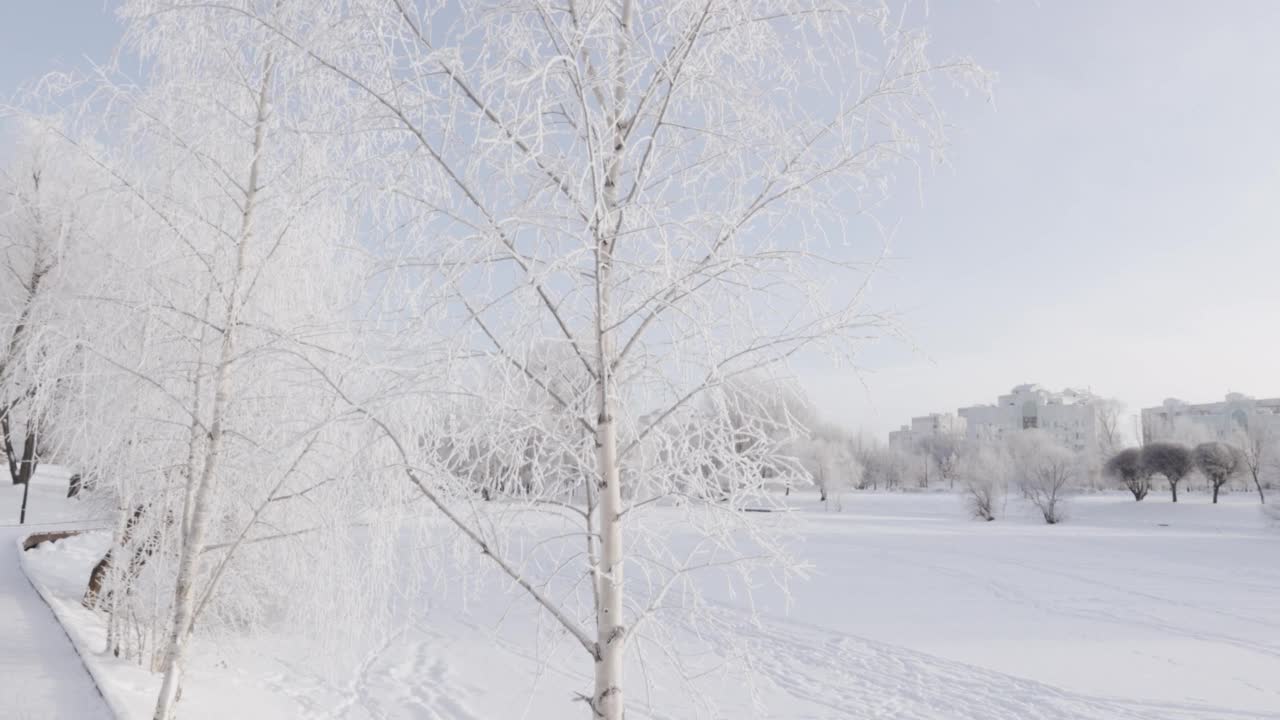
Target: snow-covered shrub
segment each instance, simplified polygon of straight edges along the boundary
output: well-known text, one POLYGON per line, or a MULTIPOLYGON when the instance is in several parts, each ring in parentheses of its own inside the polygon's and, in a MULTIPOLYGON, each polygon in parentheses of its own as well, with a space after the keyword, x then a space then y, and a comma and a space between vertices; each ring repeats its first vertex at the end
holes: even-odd
POLYGON ((987 521, 995 520, 997 510, 1002 504, 1006 495, 1010 472, 1010 458, 1002 447, 984 444, 973 448, 963 456, 958 464, 957 474, 961 482, 962 492, 966 505, 973 517, 987 521))
POLYGON ((812 436, 796 442, 794 450, 819 492, 819 500, 825 504, 833 504, 836 510, 842 510, 842 496, 845 491, 858 485, 862 477, 862 467, 855 455, 847 437, 834 428, 819 428, 812 436))
POLYGON ((1065 518, 1065 496, 1075 482, 1079 474, 1079 457, 1059 444, 1048 434, 1038 430, 1031 430, 1012 435, 1009 444, 1015 481, 1022 495, 1038 509, 1047 524, 1056 524, 1065 518))

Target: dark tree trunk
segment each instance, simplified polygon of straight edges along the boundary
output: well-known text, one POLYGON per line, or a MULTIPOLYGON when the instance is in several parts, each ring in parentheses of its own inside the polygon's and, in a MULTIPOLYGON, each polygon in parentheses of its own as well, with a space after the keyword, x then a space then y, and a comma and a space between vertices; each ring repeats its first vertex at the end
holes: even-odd
POLYGON ((29 480, 24 483, 24 487, 21 504, 20 513, 19 524, 25 524, 25 519, 29 494, 30 482, 29 480))
POLYGON ((19 524, 25 524, 25 518, 27 509, 30 485, 35 471, 39 463, 35 456, 36 440, 34 433, 28 433, 24 442, 23 455, 19 465, 18 480, 24 487, 21 504, 19 524))
POLYGON ((1212 500, 1213 504, 1218 504, 1218 499, 1220 484, 1215 481, 1212 483, 1213 487, 1213 491, 1212 500))
POLYGON ((101 595, 105 578, 111 566, 113 551, 109 549, 104 556, 93 568, 90 575, 86 592, 81 604, 91 609, 96 606, 101 595))
POLYGON ((1260 504, 1265 504, 1265 498, 1258 474, 1254 471, 1253 477, 1255 484, 1260 500, 1260 504))
POLYGON ((9 472, 13 485, 17 485, 21 483, 21 472, 12 441, 9 419, 9 408, 6 408, 0 416, 0 431, 3 435, 3 445, 9 472))
POLYGON ((1131 481, 1126 481, 1127 486, 1133 495, 1136 502, 1140 502, 1145 498, 1148 489, 1147 484, 1138 479, 1135 479, 1131 481))
POLYGON ((6 408, 0 416, 0 433, 3 433, 3 444, 10 475, 14 485, 20 484, 24 486, 20 510, 19 524, 25 524, 25 519, 29 496, 30 482, 38 466, 36 433, 28 430, 25 435, 21 457, 16 455, 11 436, 9 416, 10 408, 6 408))
POLYGON ((1172 497, 1172 503, 1178 503, 1177 482, 1171 480, 1170 482, 1172 497))
MULTIPOLYGON (((102 590, 107 574, 113 565, 114 549, 109 549, 102 559, 92 569, 82 604, 91 609, 95 607, 102 598, 102 590)), ((144 514, 144 506, 140 505, 135 507, 134 511, 127 523, 119 544, 122 548, 127 546, 144 514)), ((128 570, 131 575, 139 571, 145 562, 145 557, 150 554, 150 548, 137 548, 130 562, 128 570)))

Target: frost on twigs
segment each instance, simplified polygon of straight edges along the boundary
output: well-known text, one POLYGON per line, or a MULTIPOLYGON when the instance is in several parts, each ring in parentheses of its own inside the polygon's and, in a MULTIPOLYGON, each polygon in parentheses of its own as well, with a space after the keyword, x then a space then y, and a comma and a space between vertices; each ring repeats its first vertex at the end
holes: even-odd
MULTIPOLYGON (((705 648, 750 660, 702 592, 715 585, 749 601, 762 578, 784 584, 801 570, 784 550, 788 516, 743 511, 783 507, 786 490, 815 480, 825 491, 860 479, 832 475, 837 443, 802 463, 795 431, 806 424, 782 397, 791 364, 825 356, 852 363, 865 342, 894 332, 892 316, 867 306, 868 280, 884 259, 883 238, 867 214, 895 187, 895 175, 941 153, 946 125, 932 95, 940 79, 982 88, 985 78, 969 61, 931 61, 920 9, 857 1, 777 0, 756 3, 508 0, 489 3, 186 1, 130 0, 121 11, 146 73, 138 85, 116 82, 109 67, 94 82, 79 116, 110 146, 100 154, 83 143, 127 217, 97 286, 103 300, 83 343, 86 386, 69 406, 65 431, 86 442, 90 427, 113 429, 80 456, 104 481, 117 513, 112 618, 167 675, 156 717, 171 717, 190 636, 340 612, 324 584, 341 582, 361 551, 391 553, 400 519, 414 515, 424 543, 477 557, 537 607, 592 665, 591 709, 601 717, 619 720, 627 703, 647 703, 648 677, 623 677, 627 658, 658 659, 692 690, 705 648)), ((382 556, 369 569, 386 574, 422 559, 382 556)), ((369 593, 364 622, 383 610, 388 592, 369 593)))
POLYGON ((1021 493, 1040 513, 1045 523, 1054 525, 1066 519, 1066 497, 1077 488, 1083 472, 1082 459, 1058 443, 1052 436, 1041 430, 1029 430, 1009 437, 1009 449, 1015 483, 1021 493))
POLYGON ((729 390, 745 377, 785 378, 789 362, 827 352, 849 360, 864 341, 891 330, 891 318, 865 306, 866 281, 879 262, 881 238, 855 217, 882 199, 905 162, 942 149, 944 120, 931 99, 932 86, 945 74, 967 84, 982 76, 969 62, 930 62, 926 33, 883 4, 780 0, 763 4, 687 2, 653 4, 578 2, 556 7, 514 0, 479 9, 466 4, 346 3, 329 37, 265 17, 262 22, 350 89, 379 118, 390 165, 387 216, 376 251, 389 283, 378 298, 400 323, 389 323, 394 344, 433 350, 394 353, 403 387, 438 391, 421 406, 370 407, 421 495, 576 642, 594 667, 593 710, 612 719, 639 697, 621 675, 623 653, 673 631, 668 602, 675 592, 705 631, 713 627, 692 577, 735 576, 746 590, 758 569, 786 577, 791 567, 773 525, 740 511, 779 503, 777 489, 810 481, 756 407, 743 410, 729 390), (533 512, 555 524, 529 547, 511 539, 533 512), (691 548, 673 541, 672 522, 693 533, 691 548), (356 36, 380 52, 353 56, 356 36))
POLYGON ((1003 507, 1012 473, 1012 460, 1008 449, 999 443, 983 443, 967 449, 959 460, 957 473, 961 481, 962 495, 972 516, 985 521, 994 521, 1003 507))
POLYGON ((133 83, 109 66, 80 83, 50 83, 45 88, 70 94, 60 118, 41 119, 68 159, 57 169, 92 184, 67 210, 94 221, 94 242, 72 255, 80 282, 59 308, 75 322, 47 324, 45 330, 72 351, 48 417, 48 437, 66 462, 94 480, 90 502, 110 513, 114 538, 85 598, 107 624, 106 651, 165 673, 165 691, 157 715, 169 717, 190 639, 295 627, 305 638, 331 638, 317 615, 340 608, 359 627, 376 628, 377 603, 343 589, 345 582, 367 585, 384 566, 351 558, 378 544, 379 529, 401 515, 404 498, 382 486, 363 456, 371 437, 362 418, 334 394, 330 377, 362 387, 361 334, 357 329, 367 275, 363 252, 351 245, 363 177, 354 166, 366 151, 349 133, 355 121, 320 102, 333 88, 249 17, 225 22, 205 11, 157 12, 151 2, 124 3, 129 43, 145 63, 145 83, 133 83))

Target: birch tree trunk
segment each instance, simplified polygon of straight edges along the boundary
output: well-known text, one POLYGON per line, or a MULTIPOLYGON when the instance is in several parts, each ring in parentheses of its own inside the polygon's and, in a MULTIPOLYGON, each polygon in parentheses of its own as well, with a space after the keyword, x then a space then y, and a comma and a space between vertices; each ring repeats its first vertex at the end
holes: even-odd
POLYGON ((236 354, 236 330, 243 301, 240 288, 247 273, 247 251, 251 234, 252 218, 259 186, 259 168, 265 141, 268 100, 272 63, 268 56, 259 91, 254 129, 253 151, 236 249, 236 258, 226 305, 226 319, 214 381, 214 395, 208 432, 208 443, 199 477, 187 480, 196 482, 190 505, 190 522, 184 539, 175 590, 174 615, 164 666, 164 677, 153 717, 157 720, 169 720, 174 717, 198 594, 195 585, 211 514, 210 492, 215 480, 224 433, 223 426, 231 391, 231 367, 236 354))
MULTIPOLYGON (((933 140, 944 126, 928 97, 927 35, 899 26, 882 3, 773 0, 764 3, 577 1, 555 6, 524 0, 504 0, 476 13, 465 4, 354 0, 334 10, 333 28, 362 28, 373 54, 347 58, 350 39, 241 10, 349 89, 389 124, 388 147, 399 148, 393 172, 406 197, 446 212, 413 215, 386 251, 387 267, 399 267, 405 257, 430 257, 420 278, 405 278, 412 294, 460 313, 462 338, 440 372, 475 390, 435 418, 395 399, 360 400, 329 384, 385 435, 405 475, 438 511, 578 640, 593 660, 592 715, 605 720, 625 717, 623 655, 667 622, 663 597, 706 559, 685 557, 664 542, 665 523, 646 525, 644 508, 672 496, 691 512, 714 507, 716 527, 699 529, 720 539, 733 527, 746 528, 763 553, 734 559, 745 567, 789 567, 789 559, 770 534, 720 508, 774 502, 765 479, 787 485, 804 477, 798 467, 772 461, 782 440, 755 419, 766 411, 754 403, 743 437, 719 432, 729 412, 723 388, 735 378, 784 369, 789 357, 811 348, 842 354, 884 321, 859 311, 866 266, 827 249, 825 237, 844 222, 842 208, 888 178, 881 169, 919 151, 915 130, 933 140), (519 553, 509 560, 484 519, 453 512, 473 494, 582 516, 586 562, 574 568, 590 578, 596 635, 564 608, 587 598, 551 596, 519 553), (884 65, 870 61, 855 38, 863 27, 884 51, 884 65), (561 347, 569 362, 546 365, 528 348, 561 347), (791 47, 813 42, 824 58, 797 63, 791 47), (580 512, 569 491, 586 477, 586 508, 580 512), (624 566, 643 583, 625 596, 624 566), (839 70, 842 83, 834 93, 824 73, 839 70), (536 81, 512 68, 539 68, 536 81)), ((425 318, 416 318, 394 342, 434 342, 425 318)), ((386 221, 398 227, 401 208, 388 207, 386 221)), ((964 76, 972 66, 961 60, 947 67, 964 76)), ((893 483, 907 471, 894 463, 893 483)))
POLYGON ((185 482, 179 540, 185 542, 188 537, 190 529, 195 486, 193 479, 196 475, 201 431, 200 413, 201 409, 201 397, 203 393, 204 351, 209 325, 209 299, 212 292, 210 290, 205 299, 202 315, 202 322, 197 349, 198 357, 192 380, 192 397, 191 422, 189 428, 188 453, 183 475, 185 482))
POLYGON ((600 568, 596 575, 598 585, 597 630, 597 652, 592 706, 595 716, 604 720, 620 720, 624 717, 623 670, 626 630, 623 616, 623 565, 622 500, 617 442, 616 395, 613 379, 615 353, 610 310, 613 255, 622 225, 621 211, 618 205, 618 186, 626 137, 624 124, 627 86, 624 65, 629 50, 632 1, 624 0, 621 7, 613 66, 613 103, 609 114, 612 136, 609 141, 611 146, 602 156, 608 158, 602 197, 605 207, 597 231, 596 282, 596 333, 598 344, 598 382, 599 412, 596 436, 600 481, 599 522, 601 537, 600 568))
MULTIPOLYGON (((606 720, 620 720, 623 716, 622 671, 625 643, 625 627, 622 616, 623 582, 623 542, 621 517, 622 505, 612 391, 608 389, 608 373, 601 377, 600 414, 597 435, 597 449, 600 465, 600 481, 599 523, 601 534, 600 569, 598 573, 597 646, 593 708, 595 715, 606 720)), ((602 351, 610 344, 606 338, 601 344, 602 351)))

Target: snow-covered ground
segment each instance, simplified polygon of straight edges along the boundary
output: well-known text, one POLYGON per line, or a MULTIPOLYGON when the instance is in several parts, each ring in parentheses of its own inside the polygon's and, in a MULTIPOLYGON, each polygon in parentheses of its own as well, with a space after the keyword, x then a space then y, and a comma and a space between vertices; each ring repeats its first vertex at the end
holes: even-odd
POLYGON ((109 718, 110 714, 61 626, 22 571, 19 541, 32 532, 63 529, 72 526, 64 522, 74 517, 76 508, 65 502, 66 475, 56 472, 39 474, 32 485, 27 526, 15 526, 22 488, 6 484, 0 490, 0 593, 0 718, 18 720, 42 720, 50 718, 69 718, 92 720, 109 718))
MULTIPOLYGON (((746 644, 751 666, 745 674, 719 670, 708 653, 689 661, 707 672, 686 688, 672 682, 659 657, 635 658, 628 672, 631 718, 911 718, 1212 719, 1280 717, 1280 530, 1269 526, 1249 494, 1230 495, 1217 507, 1195 493, 1176 506, 1157 496, 1139 504, 1117 493, 1072 498, 1068 523, 1047 527, 1013 499, 1006 518, 994 523, 970 522, 954 494, 861 494, 847 495, 842 513, 823 512, 811 496, 794 498, 806 521, 797 554, 815 565, 813 577, 792 587, 789 596, 762 585, 753 596, 759 622, 753 622, 745 598, 708 586, 705 591, 734 629, 732 640, 746 644)), ((443 567, 441 582, 420 600, 421 613, 369 648, 353 673, 337 682, 322 679, 283 636, 201 646, 183 703, 183 717, 430 718, 445 720, 583 717, 588 710, 574 695, 589 686, 590 664, 570 644, 548 642, 547 625, 527 600, 493 579, 476 581, 474 568, 460 570, 474 591, 459 591, 460 580, 443 567)), ((67 597, 78 631, 90 644, 101 641, 94 617, 73 602, 106 539, 101 535, 69 540, 28 553, 41 581, 67 597)), ((154 678, 112 659, 92 657, 114 680, 111 691, 140 717, 147 715, 154 678)))

